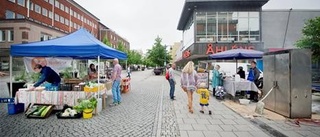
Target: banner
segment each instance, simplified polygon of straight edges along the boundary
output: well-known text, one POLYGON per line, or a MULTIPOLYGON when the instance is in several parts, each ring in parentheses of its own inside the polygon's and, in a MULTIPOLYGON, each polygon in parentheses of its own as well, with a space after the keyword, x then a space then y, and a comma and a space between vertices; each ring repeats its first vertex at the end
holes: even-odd
POLYGON ((53 69, 54 71, 58 73, 62 71, 66 68, 68 67, 72 67, 72 58, 65 58, 41 57, 24 57, 23 60, 24 60, 24 64, 28 73, 31 72, 35 72, 33 68, 34 68, 36 64, 41 64, 43 66, 47 66, 53 69))

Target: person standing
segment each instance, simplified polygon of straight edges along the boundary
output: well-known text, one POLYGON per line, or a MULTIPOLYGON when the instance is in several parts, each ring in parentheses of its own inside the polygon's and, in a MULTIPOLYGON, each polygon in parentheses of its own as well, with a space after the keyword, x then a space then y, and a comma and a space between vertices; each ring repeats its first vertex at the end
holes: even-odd
POLYGON ((169 77, 168 82, 169 80, 170 88, 170 98, 171 100, 175 100, 175 96, 174 96, 176 81, 174 75, 174 71, 176 67, 177 66, 173 63, 171 67, 168 69, 169 77))
MULTIPOLYGON (((258 68, 256 67, 256 63, 255 61, 251 61, 251 68, 249 72, 248 79, 248 80, 254 82, 254 84, 258 87, 260 83, 259 82, 260 72, 258 68)), ((249 99, 254 101, 255 102, 259 101, 258 100, 258 96, 257 92, 251 92, 249 93, 250 95, 249 99)), ((248 95, 248 92, 247 93, 248 95)))
POLYGON ((119 105, 121 102, 120 84, 121 80, 121 74, 122 68, 120 64, 119 65, 119 61, 117 58, 113 60, 114 67, 113 69, 112 78, 111 78, 113 82, 112 89, 113 99, 113 103, 109 105, 114 106, 119 105))
POLYGON ((130 80, 131 78, 131 72, 130 65, 128 65, 127 68, 127 76, 130 80))
POLYGON ((59 87, 61 80, 60 76, 52 69, 50 67, 39 65, 41 64, 36 64, 34 68, 34 70, 36 73, 40 73, 41 75, 40 79, 35 83, 33 87, 28 90, 33 90, 37 87, 41 85, 41 84, 46 81, 49 83, 45 84, 46 91, 56 91, 60 88, 59 87))
POLYGON ((188 108, 190 113, 193 113, 193 107, 192 103, 193 99, 193 92, 197 90, 197 80, 198 82, 197 72, 195 70, 194 63, 191 61, 189 61, 184 67, 182 70, 181 78, 180 83, 181 81, 181 88, 187 93, 188 99, 188 108))
POLYGON ((212 72, 212 80, 211 84, 213 88, 213 96, 215 96, 216 91, 216 87, 219 86, 223 85, 222 84, 221 75, 219 73, 220 66, 218 65, 216 65, 212 72))
POLYGON ((239 69, 237 73, 238 75, 239 73, 240 78, 245 79, 245 71, 244 71, 242 66, 241 66, 237 69, 239 69))

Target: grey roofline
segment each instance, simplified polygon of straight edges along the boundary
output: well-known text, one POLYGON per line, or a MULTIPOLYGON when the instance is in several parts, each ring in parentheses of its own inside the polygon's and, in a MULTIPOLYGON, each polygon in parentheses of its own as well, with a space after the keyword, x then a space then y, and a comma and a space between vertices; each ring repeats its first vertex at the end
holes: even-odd
POLYGON ((199 11, 204 10, 209 11, 207 10, 214 11, 219 11, 236 10, 240 11, 241 10, 254 10, 252 9, 258 10, 256 9, 261 9, 262 6, 270 0, 186 0, 186 2, 184 4, 180 18, 177 28, 179 30, 184 30, 184 29, 187 24, 186 24, 189 19, 194 11, 197 10, 199 11))
POLYGON ((90 16, 94 18, 95 18, 99 23, 100 19, 87 10, 79 4, 73 0, 69 0, 70 3, 79 8, 81 8, 79 9, 84 11, 82 12, 85 12, 90 16))

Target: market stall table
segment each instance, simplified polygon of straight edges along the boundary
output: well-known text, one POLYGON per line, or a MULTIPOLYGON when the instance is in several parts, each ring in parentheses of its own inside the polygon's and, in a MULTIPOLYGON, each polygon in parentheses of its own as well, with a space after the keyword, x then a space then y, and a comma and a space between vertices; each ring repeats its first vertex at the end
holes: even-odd
POLYGON ((234 97, 235 97, 236 93, 236 91, 252 91, 260 93, 261 92, 253 82, 243 79, 239 80, 241 81, 236 81, 232 79, 224 79, 223 84, 224 87, 226 92, 234 97))
MULTIPOLYGON (((64 104, 66 104, 70 106, 74 106, 78 104, 78 99, 82 99, 89 98, 95 96, 95 92, 74 91, 19 91, 16 93, 15 102, 18 103, 23 103, 27 104, 31 103, 46 104, 51 104, 56 106, 57 108, 55 109, 61 109, 64 104)), ((99 95, 103 95, 103 100, 105 100, 107 90, 105 89, 98 92, 99 95)))

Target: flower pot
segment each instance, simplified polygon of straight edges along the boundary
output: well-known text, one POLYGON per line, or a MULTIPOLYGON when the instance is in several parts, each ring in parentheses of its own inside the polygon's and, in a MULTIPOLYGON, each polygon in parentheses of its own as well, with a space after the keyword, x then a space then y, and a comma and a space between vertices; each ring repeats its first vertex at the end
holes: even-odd
POLYGON ((83 118, 86 119, 92 118, 93 109, 84 109, 83 112, 83 118))

